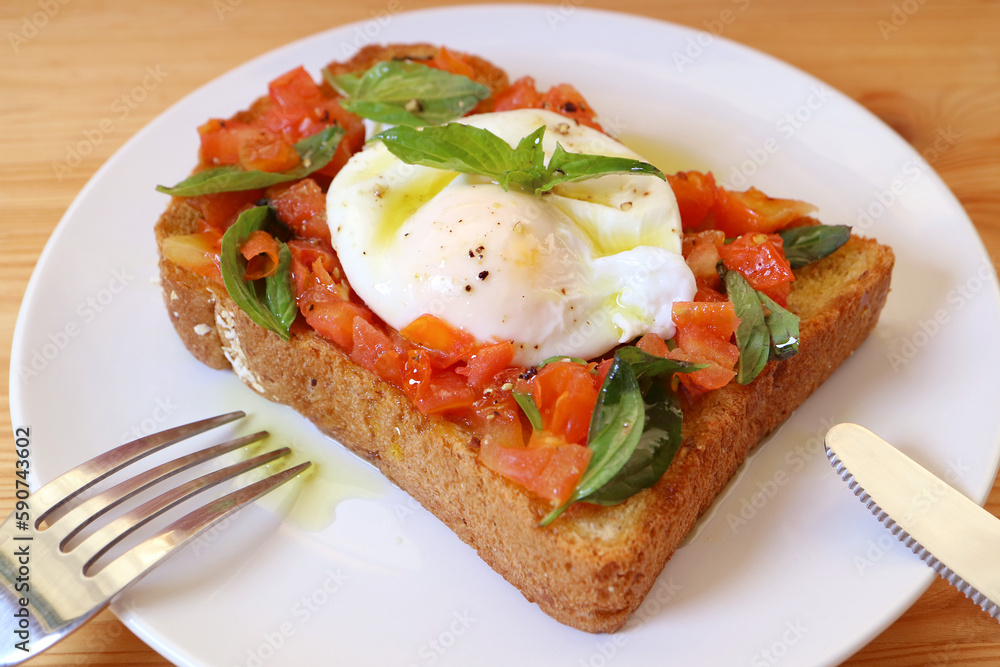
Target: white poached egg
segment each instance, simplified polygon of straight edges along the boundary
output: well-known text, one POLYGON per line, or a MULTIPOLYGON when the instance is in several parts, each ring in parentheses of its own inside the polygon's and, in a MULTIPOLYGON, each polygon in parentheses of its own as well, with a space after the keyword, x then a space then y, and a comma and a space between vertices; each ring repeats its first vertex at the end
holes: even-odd
MULTIPOLYGON (((592 358, 649 331, 670 339, 675 333, 671 315, 673 301, 691 301, 696 290, 694 277, 681 255, 680 216, 669 184, 651 175, 613 174, 574 183, 562 183, 541 197, 512 187, 507 192, 489 178, 403 163, 376 140, 350 159, 329 187, 327 209, 332 241, 350 285, 374 313, 395 329, 401 329, 428 312, 486 342, 511 339, 515 346, 515 365, 532 365, 555 355, 592 358)), ((476 115, 456 121, 487 129, 513 146, 544 124, 543 148, 548 162, 558 141, 566 151, 643 159, 607 135, 550 111, 525 109, 476 115)))

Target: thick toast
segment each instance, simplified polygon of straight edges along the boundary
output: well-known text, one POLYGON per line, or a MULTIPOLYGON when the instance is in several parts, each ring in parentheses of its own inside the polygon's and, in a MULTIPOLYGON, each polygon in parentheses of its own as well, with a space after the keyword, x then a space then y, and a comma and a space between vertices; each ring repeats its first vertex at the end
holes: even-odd
MULTIPOLYGON (((875 325, 888 293, 894 254, 873 240, 854 237, 834 254, 796 271, 788 308, 801 316, 799 353, 785 361, 771 362, 751 385, 731 384, 684 405, 683 446, 659 483, 612 508, 577 504, 545 529, 536 524, 551 507, 477 462, 478 442, 469 431, 445 418, 420 414, 403 393, 352 362, 349 356, 312 330, 295 332, 288 342, 252 323, 219 285, 165 260, 160 261, 162 288, 168 312, 181 339, 195 357, 215 369, 232 368, 245 383, 270 400, 292 406, 322 430, 370 462, 446 524, 531 601, 562 623, 590 632, 610 632, 621 628, 649 591, 660 571, 699 517, 734 474, 750 449, 792 412, 853 352, 875 325)), ((175 198, 156 225, 157 239, 196 231, 197 211, 175 198)))

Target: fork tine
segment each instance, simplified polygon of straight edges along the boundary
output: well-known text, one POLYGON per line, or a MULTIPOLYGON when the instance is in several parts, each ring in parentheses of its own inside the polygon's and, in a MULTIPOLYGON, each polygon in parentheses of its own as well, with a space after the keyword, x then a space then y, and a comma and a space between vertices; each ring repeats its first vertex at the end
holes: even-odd
POLYGON ((113 487, 85 501, 62 516, 41 528, 46 529, 53 527, 65 533, 59 546, 65 550, 65 546, 72 538, 98 518, 139 493, 168 478, 201 463, 251 444, 268 436, 267 430, 245 436, 174 459, 127 479, 113 487))
POLYGON ((49 514, 98 482, 129 464, 170 445, 245 416, 243 410, 202 420, 156 433, 119 446, 83 463, 43 486, 35 492, 34 505, 37 511, 35 526, 39 527, 49 514))
POLYGON ((92 577, 94 582, 111 596, 143 575, 160 561, 197 537, 203 532, 240 509, 295 477, 312 465, 308 461, 287 469, 223 496, 195 510, 173 522, 157 535, 146 540, 117 558, 92 577))
POLYGON ((129 511, 95 532, 74 548, 70 550, 79 562, 84 562, 83 569, 84 574, 89 574, 90 569, 100 557, 133 532, 153 519, 186 500, 227 480, 288 455, 291 450, 286 447, 262 454, 201 476, 169 490, 129 511))

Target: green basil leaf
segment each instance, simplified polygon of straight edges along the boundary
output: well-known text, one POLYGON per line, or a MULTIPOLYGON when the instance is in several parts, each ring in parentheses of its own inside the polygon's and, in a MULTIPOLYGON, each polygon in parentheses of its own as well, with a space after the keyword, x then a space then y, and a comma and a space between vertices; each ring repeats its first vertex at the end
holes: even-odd
POLYGON ((738 271, 725 271, 725 280, 727 295, 734 305, 736 314, 741 320, 736 332, 736 340, 740 355, 737 373, 737 381, 741 384, 748 384, 758 375, 765 365, 769 356, 770 333, 766 325, 762 306, 756 292, 738 271))
POLYGON ((783 238, 783 247, 786 257, 793 268, 798 268, 829 255, 847 242, 851 234, 851 227, 842 225, 818 225, 793 228, 777 232, 783 238))
POLYGON ((348 111, 369 119, 387 123, 415 126, 436 125, 464 116, 491 93, 489 88, 466 77, 434 68, 418 63, 402 61, 384 61, 376 64, 360 75, 352 74, 333 76, 324 70, 326 80, 348 98, 340 103, 348 111))
POLYGON ((535 189, 536 194, 548 191, 562 183, 586 180, 609 174, 642 174, 653 175, 665 181, 665 175, 657 168, 646 162, 618 156, 607 156, 567 152, 558 142, 546 170, 546 177, 535 189))
POLYGON ((681 429, 683 417, 677 395, 671 392, 664 381, 652 381, 643 396, 645 407, 645 425, 638 443, 631 457, 612 479, 583 500, 592 503, 606 505, 620 504, 636 493, 657 483, 669 467, 681 445, 681 429))
POLYGON ((585 365, 589 363, 587 360, 577 357, 570 357, 563 355, 558 355, 547 358, 539 363, 535 366, 536 369, 540 369, 549 364, 562 361, 567 361, 585 365))
POLYGON ((541 142, 544 125, 520 141, 515 149, 490 131, 458 123, 450 123, 446 125, 420 128, 397 126, 372 137, 383 141, 391 153, 404 162, 488 177, 496 181, 506 190, 513 184, 536 195, 544 193, 560 183, 583 180, 615 173, 641 173, 665 178, 662 172, 647 163, 626 158, 572 153, 566 151, 558 144, 549 164, 545 165, 541 142))
POLYGON ((542 519, 539 525, 546 525, 556 518, 571 504, 591 494, 612 479, 631 457, 639 441, 645 421, 644 406, 638 383, 630 364, 624 360, 617 353, 599 393, 591 421, 587 445, 592 451, 591 459, 572 496, 542 519))
POLYGON ((506 183, 505 174, 513 161, 514 150, 498 136, 486 130, 458 123, 450 123, 446 125, 420 128, 405 126, 393 127, 376 135, 372 138, 381 140, 390 152, 405 163, 485 176, 506 183))
POLYGON ((799 324, 800 318, 778 304, 764 293, 757 291, 757 295, 761 303, 768 312, 765 316, 765 322, 769 332, 771 356, 778 359, 784 359, 798 353, 799 331, 799 324))
POLYGON ((327 165, 331 159, 344 133, 343 129, 337 126, 331 126, 318 133, 299 141, 294 147, 300 156, 300 163, 292 169, 284 172, 268 172, 256 170, 244 170, 237 166, 230 165, 203 170, 171 187, 157 186, 157 191, 174 196, 187 197, 226 192, 258 189, 279 183, 302 179, 327 165))
POLYGON ((638 380, 655 377, 663 377, 676 372, 692 372, 707 367, 707 365, 675 360, 650 354, 634 346, 627 346, 616 350, 616 356, 630 364, 638 380))
POLYGON ((220 257, 221 270, 225 286, 231 298, 255 323, 277 334, 284 340, 290 339, 289 328, 295 317, 295 302, 290 283, 290 252, 285 244, 279 242, 279 257, 278 270, 272 277, 262 280, 244 281, 247 263, 240 250, 253 231, 263 229, 271 218, 271 209, 265 205, 245 210, 223 236, 220 257))
POLYGON ((513 391, 512 394, 518 404, 529 420, 532 427, 535 431, 541 431, 543 428, 540 412, 531 395, 525 392, 513 391))

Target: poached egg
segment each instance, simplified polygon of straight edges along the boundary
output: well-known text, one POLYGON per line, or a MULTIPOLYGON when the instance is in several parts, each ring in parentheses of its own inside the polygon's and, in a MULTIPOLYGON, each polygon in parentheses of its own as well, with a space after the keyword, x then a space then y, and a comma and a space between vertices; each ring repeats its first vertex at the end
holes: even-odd
MULTIPOLYGON (((591 359, 648 331, 669 338, 675 334, 671 316, 673 301, 691 301, 696 290, 695 280, 681 254, 680 216, 670 185, 653 175, 611 174, 584 181, 560 184, 541 197, 512 187, 507 191, 486 177, 403 163, 376 140, 352 157, 334 179, 328 192, 327 210, 332 242, 350 285, 374 313, 398 331, 428 312, 486 342, 511 339, 515 346, 514 364, 529 366, 556 355, 591 359)), ((558 142, 568 151, 643 159, 609 136, 547 110, 526 109, 476 115, 456 121, 487 129, 513 146, 544 124, 543 148, 547 163, 558 142)))

